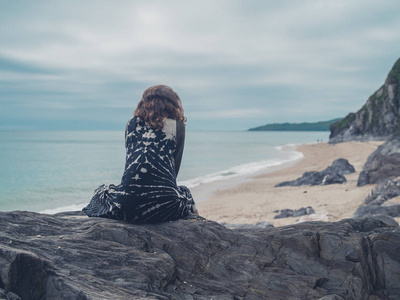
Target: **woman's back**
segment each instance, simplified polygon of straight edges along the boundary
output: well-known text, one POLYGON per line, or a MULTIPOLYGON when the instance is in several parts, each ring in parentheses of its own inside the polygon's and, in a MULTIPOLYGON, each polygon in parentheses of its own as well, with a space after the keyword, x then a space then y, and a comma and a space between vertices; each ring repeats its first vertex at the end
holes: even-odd
POLYGON ((125 168, 120 185, 104 184, 97 188, 90 203, 83 209, 89 216, 106 217, 133 221, 140 223, 151 222, 151 223, 175 220, 197 212, 194 201, 188 188, 184 186, 177 186, 176 179, 179 170, 184 141, 184 117, 179 98, 171 88, 164 86, 154 86, 145 91, 132 119, 128 121, 125 134, 126 156, 125 168))
POLYGON ((159 190, 161 188, 165 189, 176 188, 175 161, 174 155, 176 148, 176 120, 167 119, 163 128, 159 130, 155 130, 145 122, 136 117, 128 121, 125 137, 126 147, 126 159, 125 170, 120 184, 128 190, 132 190, 138 185, 146 185, 150 189, 152 185, 157 185, 159 190))

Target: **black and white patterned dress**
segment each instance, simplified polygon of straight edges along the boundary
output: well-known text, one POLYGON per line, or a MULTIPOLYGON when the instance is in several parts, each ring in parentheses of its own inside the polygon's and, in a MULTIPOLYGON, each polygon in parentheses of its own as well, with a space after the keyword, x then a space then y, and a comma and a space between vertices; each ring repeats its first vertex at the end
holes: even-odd
POLYGON ((125 170, 120 185, 111 184, 103 185, 96 189, 91 202, 83 209, 89 217, 107 217, 117 219, 133 221, 139 223, 152 223, 169 221, 185 217, 197 210, 189 189, 184 186, 177 186, 176 178, 179 168, 182 155, 184 139, 184 126, 182 122, 166 118, 164 129, 156 130, 139 118, 134 117, 128 121, 125 134, 126 156, 125 170))

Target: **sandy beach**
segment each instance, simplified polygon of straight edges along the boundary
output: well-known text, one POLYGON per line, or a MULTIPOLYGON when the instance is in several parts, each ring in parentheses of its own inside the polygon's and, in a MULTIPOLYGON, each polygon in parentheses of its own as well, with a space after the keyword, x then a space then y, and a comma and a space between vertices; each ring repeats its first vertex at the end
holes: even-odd
POLYGON ((231 188, 216 191, 209 199, 198 203, 198 207, 201 215, 208 219, 229 224, 238 224, 242 223, 253 224, 266 221, 278 226, 293 224, 298 222, 318 220, 325 221, 335 221, 345 218, 351 217, 357 208, 363 201, 374 186, 370 185, 362 187, 357 187, 357 180, 360 172, 369 155, 383 142, 353 142, 334 144, 321 143, 299 146, 297 150, 303 153, 304 158, 296 163, 272 172, 255 176, 250 182, 243 183, 231 188), (356 172, 346 176, 347 182, 343 184, 337 184, 321 186, 279 187, 275 189, 275 185, 284 181, 295 180, 307 171, 321 171, 332 164, 337 158, 345 158, 355 167, 356 172), (274 219, 277 210, 288 209, 297 209, 310 206, 315 210, 315 214, 296 218, 292 217, 280 219, 274 219))

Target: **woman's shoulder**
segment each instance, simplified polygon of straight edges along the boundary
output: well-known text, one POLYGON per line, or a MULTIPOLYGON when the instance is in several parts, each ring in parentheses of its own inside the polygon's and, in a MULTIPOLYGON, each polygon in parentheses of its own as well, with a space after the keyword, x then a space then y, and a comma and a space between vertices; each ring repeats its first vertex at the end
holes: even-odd
POLYGON ((134 131, 137 125, 137 124, 140 120, 139 121, 138 117, 134 116, 132 118, 127 121, 125 130, 126 134, 127 132, 131 132, 134 131))
POLYGON ((137 122, 138 118, 139 117, 134 116, 130 118, 127 123, 128 124, 135 122, 137 122))
POLYGON ((140 117, 134 116, 128 120, 127 123, 126 127, 129 128, 127 127, 137 126, 135 125, 139 123, 143 121, 139 118, 140 117))
POLYGON ((185 125, 186 124, 182 121, 169 118, 166 118, 165 121, 165 125, 168 126, 184 127, 185 125))
MULTIPOLYGON (((184 122, 177 120, 169 118, 166 118, 164 124, 163 128, 159 131, 163 131, 168 137, 176 135, 177 129, 180 129, 185 126, 184 122)), ((152 127, 138 117, 137 116, 133 116, 132 118, 128 120, 126 127, 126 130, 129 131, 135 130, 137 127, 137 125, 141 125, 143 128, 147 128, 151 131, 152 127)))
POLYGON ((178 122, 177 120, 169 118, 167 118, 165 119, 165 123, 164 127, 167 126, 176 125, 176 122, 178 122))
POLYGON ((184 131, 185 129, 185 125, 184 121, 177 120, 176 122, 176 126, 178 131, 184 131))
POLYGON ((176 127, 177 121, 173 119, 167 118, 166 120, 165 118, 164 128, 163 126, 162 131, 166 134, 167 138, 172 138, 176 136, 176 127))

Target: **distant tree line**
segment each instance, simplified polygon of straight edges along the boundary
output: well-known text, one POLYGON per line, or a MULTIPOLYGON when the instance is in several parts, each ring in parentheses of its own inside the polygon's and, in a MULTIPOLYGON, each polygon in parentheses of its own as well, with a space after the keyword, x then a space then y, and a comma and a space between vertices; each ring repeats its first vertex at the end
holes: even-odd
POLYGON ((333 119, 333 120, 310 123, 304 122, 306 123, 280 123, 268 124, 261 126, 253 128, 251 128, 247 131, 330 131, 329 126, 332 124, 342 119, 340 118, 336 119, 333 119))

